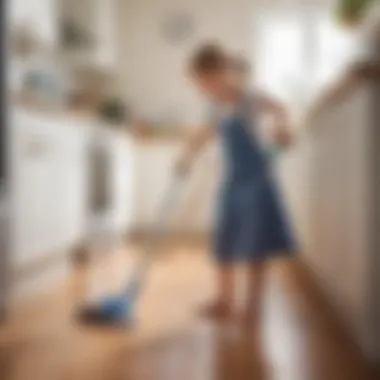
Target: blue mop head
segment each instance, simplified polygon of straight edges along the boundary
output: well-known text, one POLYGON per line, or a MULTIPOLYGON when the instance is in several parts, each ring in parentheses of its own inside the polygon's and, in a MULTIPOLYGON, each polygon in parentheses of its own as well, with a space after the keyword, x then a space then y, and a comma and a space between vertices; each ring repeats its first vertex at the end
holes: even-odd
POLYGON ((79 321, 85 324, 92 325, 130 326, 132 323, 133 307, 139 295, 141 284, 141 278, 139 277, 129 283, 125 291, 120 294, 109 297, 104 299, 96 305, 82 307, 77 314, 79 321))
POLYGON ((121 295, 107 298, 95 305, 85 306, 78 311, 77 316, 80 322, 91 325, 113 325, 124 326, 132 324, 132 299, 131 299, 125 295, 119 296, 121 295))

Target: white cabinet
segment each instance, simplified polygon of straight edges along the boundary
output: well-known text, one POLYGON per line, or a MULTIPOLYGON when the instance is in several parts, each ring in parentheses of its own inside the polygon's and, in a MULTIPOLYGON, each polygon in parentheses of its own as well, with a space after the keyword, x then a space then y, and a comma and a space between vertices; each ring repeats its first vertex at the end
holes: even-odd
POLYGON ((9 266, 13 269, 6 272, 20 274, 13 279, 10 296, 14 298, 48 289, 67 275, 70 267, 70 255, 72 248, 85 242, 88 237, 93 216, 90 209, 91 184, 88 177, 90 168, 89 143, 94 134, 99 134, 110 159, 107 183, 111 191, 105 217, 102 221, 108 230, 118 241, 130 226, 132 198, 132 161, 130 141, 126 135, 102 125, 96 127, 91 120, 44 114, 37 112, 29 112, 15 107, 10 113, 10 141, 8 161, 10 178, 9 183, 10 204, 9 209, 10 222, 9 235, 9 266))
POLYGON ((10 157, 9 161, 11 205, 11 240, 12 262, 15 267, 22 266, 50 255, 61 254, 87 238, 92 217, 89 199, 91 191, 89 179, 89 140, 96 133, 100 135, 110 159, 108 183, 110 190, 110 200, 105 221, 110 231, 116 235, 125 233, 130 226, 132 199, 132 159, 130 141, 126 135, 102 126, 96 128, 91 122, 73 118, 62 118, 35 113, 14 110, 11 115, 10 157))
POLYGON ((115 64, 117 36, 117 24, 116 26, 118 0, 82 0, 78 2, 77 0, 58 0, 63 23, 78 35, 78 33, 84 38, 89 41, 89 45, 75 46, 61 46, 65 57, 77 63, 89 63, 103 67, 110 68, 115 64))
POLYGON ((12 0, 7 3, 8 26, 11 28, 14 26, 18 26, 24 23, 27 24, 41 41, 50 45, 55 45, 57 39, 59 15, 57 7, 58 2, 55 0, 12 0))
MULTIPOLYGON (((100 228, 105 229, 113 235, 122 235, 130 228, 132 217, 134 158, 132 154, 132 140, 124 134, 103 127, 99 127, 92 130, 90 141, 93 141, 94 147, 104 152, 104 156, 106 168, 106 173, 96 173, 96 164, 92 166, 94 170, 93 175, 100 174, 101 178, 105 174, 105 196, 106 200, 102 211, 98 211, 89 209, 87 211, 89 226, 93 225, 91 219, 92 217, 95 224, 100 223, 100 228)), ((90 193, 97 189, 91 188, 93 182, 90 181, 88 191, 90 193)), ((90 201, 87 205, 91 208, 90 201)), ((92 162, 89 162, 90 167, 92 162)))
POLYGON ((79 128, 69 119, 62 120, 42 117, 38 114, 17 111, 11 114, 11 132, 10 167, 11 183, 10 183, 12 218, 11 224, 12 254, 14 265, 27 263, 51 253, 56 253, 68 248, 83 236, 85 225, 85 212, 84 208, 86 198, 85 177, 86 164, 85 147, 87 136, 86 127, 79 128))
POLYGON ((338 107, 332 107, 320 113, 319 117, 314 119, 312 127, 314 132, 306 136, 294 162, 302 163, 305 169, 302 177, 296 183, 303 186, 292 186, 293 196, 301 204, 295 209, 298 222, 301 241, 305 243, 301 252, 302 259, 311 269, 317 282, 336 311, 348 327, 350 332, 368 358, 378 360, 380 356, 376 334, 379 330, 378 313, 378 297, 375 271, 379 271, 378 249, 375 243, 376 229, 376 203, 377 197, 374 179, 378 180, 374 163, 378 148, 371 141, 378 141, 376 134, 378 129, 377 120, 372 120, 368 111, 372 96, 367 87, 346 96, 338 107))

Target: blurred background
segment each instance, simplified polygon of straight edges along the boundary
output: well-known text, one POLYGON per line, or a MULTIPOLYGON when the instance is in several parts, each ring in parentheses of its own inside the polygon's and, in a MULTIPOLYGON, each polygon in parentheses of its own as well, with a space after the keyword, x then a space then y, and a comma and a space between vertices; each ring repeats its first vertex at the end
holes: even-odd
POLYGON ((6 171, 2 180, 0 275, 0 334, 2 379, 80 379, 84 378, 163 379, 310 379, 357 380, 370 378, 369 367, 380 360, 380 327, 379 190, 379 79, 374 77, 310 119, 304 119, 316 98, 351 64, 361 58, 380 64, 380 23, 379 0, 98 0, 7 0, 6 9, 7 137, 2 149, 6 152, 6 171), (267 351, 263 360, 271 369, 271 376, 259 372, 258 353, 227 342, 211 328, 191 319, 193 304, 213 292, 206 255, 213 219, 215 188, 218 178, 217 145, 205 153, 190 179, 168 229, 168 258, 160 259, 141 303, 141 324, 131 333, 82 332, 71 320, 70 313, 81 293, 102 292, 113 280, 124 276, 152 225, 160 201, 170 181, 173 163, 188 134, 202 123, 203 104, 186 77, 186 61, 194 46, 211 39, 248 58, 254 68, 254 80, 290 104, 298 143, 278 161, 278 171, 287 207, 291 214, 301 248, 294 265, 275 264, 269 309, 267 351), (88 292, 88 267, 94 264, 107 272, 99 275, 88 292), (151 375, 140 371, 151 367, 151 375))

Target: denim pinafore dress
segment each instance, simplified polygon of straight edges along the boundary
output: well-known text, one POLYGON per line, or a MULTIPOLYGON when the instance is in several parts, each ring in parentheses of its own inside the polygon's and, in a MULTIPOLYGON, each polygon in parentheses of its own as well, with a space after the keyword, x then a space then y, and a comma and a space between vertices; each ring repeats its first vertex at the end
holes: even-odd
POLYGON ((268 156, 261 144, 257 131, 255 117, 252 117, 254 104, 252 95, 244 94, 234 112, 225 116, 220 116, 220 110, 217 105, 213 105, 213 118, 219 132, 225 166, 224 178, 220 187, 219 201, 214 240, 214 250, 217 260, 221 262, 256 261, 262 261, 280 255, 289 254, 293 248, 289 225, 279 196, 277 187, 269 166, 268 156))

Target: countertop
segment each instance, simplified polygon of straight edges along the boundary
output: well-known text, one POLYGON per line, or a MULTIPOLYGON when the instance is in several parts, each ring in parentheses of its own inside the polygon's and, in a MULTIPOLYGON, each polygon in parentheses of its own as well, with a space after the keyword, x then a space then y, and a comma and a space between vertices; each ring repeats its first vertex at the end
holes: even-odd
POLYGON ((63 118, 76 119, 81 122, 76 123, 78 126, 91 123, 95 125, 101 125, 106 128, 119 132, 141 143, 146 144, 158 142, 162 143, 171 142, 178 142, 183 141, 188 132, 188 128, 179 128, 178 132, 170 133, 160 132, 156 130, 142 130, 132 124, 124 126, 120 125, 107 125, 107 123, 100 120, 95 116, 93 112, 65 107, 51 106, 40 104, 36 102, 22 100, 14 97, 11 101, 11 107, 27 112, 40 114, 46 117, 63 118))

